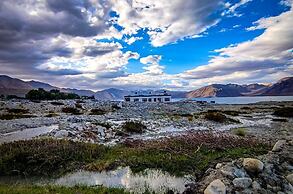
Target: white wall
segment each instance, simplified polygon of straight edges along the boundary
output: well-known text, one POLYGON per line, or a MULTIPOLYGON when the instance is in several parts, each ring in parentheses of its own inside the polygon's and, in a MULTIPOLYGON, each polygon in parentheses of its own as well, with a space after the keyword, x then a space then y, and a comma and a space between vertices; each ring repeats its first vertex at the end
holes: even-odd
MULTIPOLYGON (((160 97, 156 96, 152 96, 148 97, 128 97, 130 98, 130 102, 134 102, 136 98, 137 100, 138 98, 138 102, 160 102, 158 99, 161 99, 161 102, 167 102, 171 102, 171 98, 170 96, 158 96, 160 97), (170 99, 169 101, 164 100, 167 98, 170 99), (151 99, 151 101, 148 100, 151 99), (156 99, 156 101, 153 100, 156 99)), ((124 100, 125 102, 125 99, 124 100)))

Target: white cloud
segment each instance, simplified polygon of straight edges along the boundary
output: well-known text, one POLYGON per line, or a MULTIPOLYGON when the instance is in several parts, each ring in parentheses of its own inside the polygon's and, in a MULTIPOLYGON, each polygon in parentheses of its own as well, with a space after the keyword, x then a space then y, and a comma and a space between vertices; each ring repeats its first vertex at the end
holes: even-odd
POLYGON ((123 27, 123 34, 134 35, 141 29, 148 29, 148 34, 150 35, 150 39, 153 46, 161 46, 178 41, 178 40, 186 38, 192 38, 201 33, 218 22, 218 20, 211 17, 214 12, 220 5, 220 0, 208 0, 204 1, 198 0, 173 0, 171 4, 169 0, 151 0, 147 1, 141 0, 130 1, 126 0, 112 0, 114 5, 113 10, 117 12, 119 16, 116 21, 119 25, 123 27))
POLYGON ((236 10, 240 7, 252 1, 253 0, 240 0, 239 2, 233 5, 229 3, 227 4, 226 2, 225 7, 228 8, 228 9, 223 12, 222 15, 223 16, 227 15, 230 16, 234 16, 239 17, 243 15, 238 13, 237 12, 236 10))
POLYGON ((130 38, 126 38, 125 41, 128 45, 130 45, 139 40, 142 40, 144 38, 140 37, 132 37, 130 38))

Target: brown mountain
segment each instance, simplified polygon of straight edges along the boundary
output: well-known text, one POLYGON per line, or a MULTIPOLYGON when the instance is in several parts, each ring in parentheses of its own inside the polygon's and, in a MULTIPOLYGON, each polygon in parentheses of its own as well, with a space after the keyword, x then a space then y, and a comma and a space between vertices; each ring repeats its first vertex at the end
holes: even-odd
POLYGON ((266 89, 261 95, 264 96, 293 96, 293 77, 287 77, 280 80, 276 83, 266 89))
POLYGON ((23 96, 29 91, 33 89, 33 88, 30 84, 19 79, 9 77, 9 76, 4 75, 0 75, 0 94, 7 95, 12 95, 23 96))
POLYGON ((206 86, 193 91, 187 93, 187 98, 211 97, 227 97, 248 96, 256 96, 262 94, 265 90, 266 92, 267 87, 266 85, 258 84, 241 85, 233 84, 211 84, 213 85, 206 86))
POLYGON ((252 90, 248 87, 235 84, 211 84, 213 85, 206 86, 193 91, 187 93, 187 98, 207 97, 232 97, 243 96, 243 93, 247 93, 251 91, 252 90))

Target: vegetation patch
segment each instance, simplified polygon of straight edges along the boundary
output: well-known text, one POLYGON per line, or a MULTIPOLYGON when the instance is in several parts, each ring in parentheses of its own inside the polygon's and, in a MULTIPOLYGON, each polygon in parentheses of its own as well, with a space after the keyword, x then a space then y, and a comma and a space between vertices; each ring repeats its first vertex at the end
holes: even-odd
POLYGON ((76 115, 78 115, 82 114, 77 108, 71 107, 64 107, 63 109, 62 107, 62 112, 65 113, 76 115))
POLYGON ((199 176, 208 168, 213 165, 224 160, 230 160, 241 157, 249 157, 266 153, 269 149, 269 145, 250 138, 250 139, 224 134, 216 134, 204 132, 199 132, 182 136, 149 141, 130 141, 115 146, 109 147, 101 145, 70 141, 66 140, 40 139, 14 142, 0 145, 0 175, 46 175, 50 176, 55 175, 59 175, 82 168, 88 170, 93 170, 97 171, 114 169, 120 166, 128 166, 135 172, 143 171, 148 168, 160 169, 169 173, 180 176, 187 174, 199 176))
POLYGON ((123 131, 129 133, 142 133, 148 128, 145 125, 140 122, 136 121, 125 121, 127 122, 123 123, 122 128, 123 131))
POLYGON ((245 137, 247 134, 247 129, 245 128, 234 128, 236 129, 232 129, 232 131, 235 135, 245 137))
POLYGON ((9 120, 18 119, 27 118, 31 118, 36 117, 35 115, 21 114, 4 114, 0 115, 0 120, 9 120))
POLYGON ((0 187, 0 193, 7 194, 124 194, 129 193, 121 189, 112 188, 98 187, 93 187, 77 186, 73 187, 53 186, 43 186, 25 185, 21 185, 17 184, 13 185, 5 185, 1 184, 0 187))
POLYGON ((246 112, 242 112, 233 110, 226 110, 221 112, 224 112, 222 113, 232 116, 239 116, 241 114, 248 114, 246 112))
POLYGON ((235 119, 230 118, 223 114, 217 110, 209 110, 208 112, 204 113, 204 118, 208 120, 220 123, 228 122, 235 123, 239 123, 239 121, 235 119))
POLYGON ((83 109, 83 106, 81 104, 77 103, 75 105, 76 108, 83 109))
POLYGON ((102 109, 96 108, 95 109, 91 109, 90 115, 103 115, 107 113, 107 111, 102 109))
POLYGON ((65 104, 62 102, 54 101, 50 103, 55 106, 61 106, 65 104))
POLYGON ((10 108, 12 109, 8 108, 7 107, 7 111, 8 113, 17 114, 27 114, 29 111, 27 109, 15 108, 10 108))
POLYGON ((26 95, 26 98, 30 100, 57 100, 64 99, 62 100, 69 99, 78 99, 80 98, 79 95, 72 93, 66 93, 60 92, 60 91, 55 89, 48 91, 45 90, 41 88, 37 89, 39 90, 33 90, 29 91, 26 95))
POLYGON ((275 110, 273 114, 276 116, 283 117, 291 117, 292 119, 293 115, 293 107, 282 107, 284 108, 280 108, 276 110, 275 110))
POLYGON ((283 118, 273 118, 272 121, 277 122, 288 122, 288 120, 283 118))
POLYGON ((44 116, 50 118, 59 116, 59 114, 55 113, 50 113, 44 116))
POLYGON ((211 121, 222 123, 226 121, 227 121, 227 117, 223 114, 219 112, 210 111, 206 113, 205 112, 204 118, 211 121))

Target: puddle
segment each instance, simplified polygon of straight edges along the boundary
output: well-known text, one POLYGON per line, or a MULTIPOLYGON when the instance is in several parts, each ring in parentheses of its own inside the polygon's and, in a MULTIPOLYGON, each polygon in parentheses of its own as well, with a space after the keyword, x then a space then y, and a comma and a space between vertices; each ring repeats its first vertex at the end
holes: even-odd
POLYGON ((34 128, 30 128, 22 130, 12 132, 3 134, 1 134, 0 139, 0 144, 3 143, 11 142, 21 140, 28 140, 43 134, 50 132, 55 129, 58 128, 58 125, 52 125, 50 126, 45 126, 34 128))
POLYGON ((124 168, 118 168, 117 170, 105 172, 97 173, 98 172, 80 171, 69 174, 56 180, 53 184, 72 187, 76 185, 97 186, 102 185, 106 187, 119 188, 123 188, 130 192, 139 193, 144 193, 145 191, 149 191, 157 193, 164 193, 170 189, 176 193, 177 192, 182 193, 185 189, 185 185, 192 182, 191 178, 185 177, 181 178, 170 175, 159 170, 146 170, 143 172, 134 174, 128 166, 124 168))

